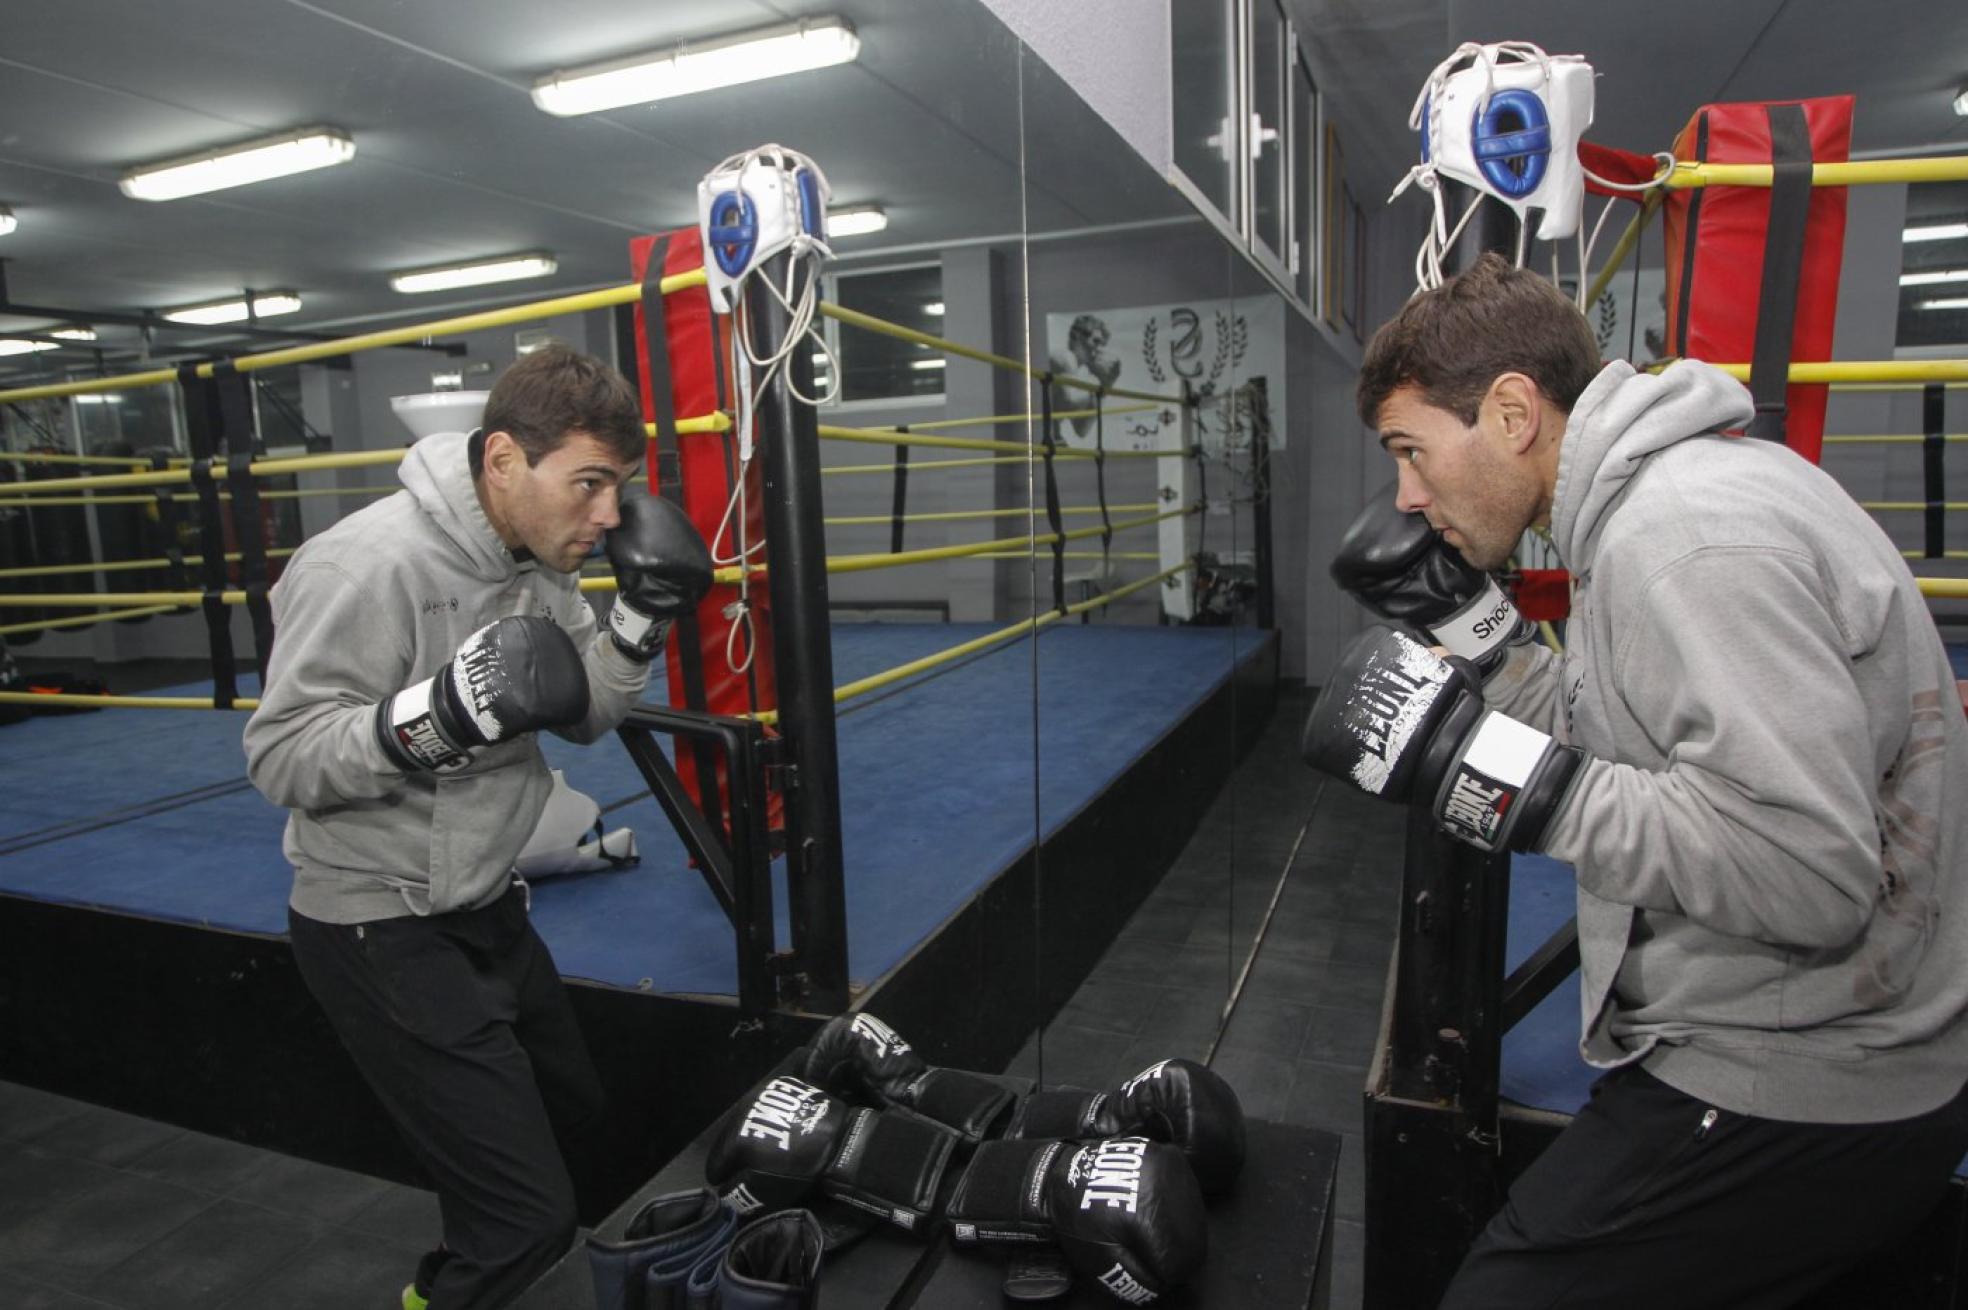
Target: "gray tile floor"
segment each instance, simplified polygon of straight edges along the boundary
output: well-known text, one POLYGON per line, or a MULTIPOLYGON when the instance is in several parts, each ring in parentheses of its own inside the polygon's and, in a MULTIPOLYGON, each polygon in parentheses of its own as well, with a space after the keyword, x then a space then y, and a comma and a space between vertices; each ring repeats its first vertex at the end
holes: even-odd
MULTIPOLYGON (((1362 1233, 1361 1104, 1397 907, 1402 814, 1335 787, 1323 789, 1294 754, 1304 702, 1289 697, 1176 863, 1047 1031, 1042 1053, 1047 1081, 1106 1086, 1165 1056, 1203 1058, 1255 927, 1283 881, 1275 912, 1213 1061, 1253 1115, 1340 1132, 1345 1137, 1337 1204, 1333 1306, 1347 1310, 1359 1305, 1362 1233)), ((9 1310, 313 1309, 386 1310, 439 1230, 435 1199, 426 1192, 246 1147, 12 1084, 0 1083, 0 1305, 9 1310)), ((1034 1073, 1042 1052, 1034 1043, 1013 1067, 1034 1073)))

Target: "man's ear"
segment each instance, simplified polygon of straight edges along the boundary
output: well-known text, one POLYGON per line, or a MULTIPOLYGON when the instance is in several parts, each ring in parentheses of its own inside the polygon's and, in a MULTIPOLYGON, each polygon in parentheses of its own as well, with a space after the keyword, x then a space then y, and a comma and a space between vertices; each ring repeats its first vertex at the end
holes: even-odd
POLYGON ((1505 372, 1494 379, 1483 401, 1511 452, 1519 455, 1529 451, 1536 441, 1544 407, 1544 398, 1536 383, 1526 375, 1518 372, 1505 372))
POLYGON ((511 485, 521 466, 525 465, 525 451, 509 433, 500 429, 486 435, 483 447, 483 468, 487 479, 503 487, 511 485))

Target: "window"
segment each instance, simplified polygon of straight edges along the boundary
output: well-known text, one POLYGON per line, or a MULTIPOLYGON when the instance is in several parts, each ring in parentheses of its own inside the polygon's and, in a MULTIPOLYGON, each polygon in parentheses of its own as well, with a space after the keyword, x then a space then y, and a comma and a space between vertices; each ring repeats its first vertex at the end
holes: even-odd
POLYGON ((1287 258, 1287 160, 1286 61, 1289 28, 1275 0, 1253 0, 1251 29, 1249 130, 1248 153, 1251 164, 1251 235, 1258 249, 1282 268, 1287 258))
MULTIPOLYGON (((844 403, 942 396, 945 356, 925 347, 885 335, 830 323, 830 339, 841 367, 840 401, 844 403)), ((926 333, 944 336, 942 279, 940 263, 835 275, 833 300, 841 306, 926 333)), ((816 387, 825 388, 824 356, 815 350, 816 387)))
POLYGON ((1173 159, 1177 168, 1226 220, 1236 224, 1236 144, 1234 7, 1240 0, 1180 0, 1171 6, 1172 44, 1173 159))
POLYGON ((1915 183, 1908 186, 1899 301, 1897 345, 1903 347, 1956 345, 1968 342, 1968 182, 1915 183))

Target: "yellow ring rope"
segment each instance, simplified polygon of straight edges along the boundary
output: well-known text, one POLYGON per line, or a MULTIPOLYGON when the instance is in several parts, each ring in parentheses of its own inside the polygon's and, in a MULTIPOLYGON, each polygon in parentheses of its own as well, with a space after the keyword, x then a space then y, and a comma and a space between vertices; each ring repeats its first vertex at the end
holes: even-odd
MULTIPOLYGON (((525 304, 305 345, 198 364, 193 371, 198 378, 212 378, 224 368, 242 372, 308 362, 397 345, 412 344, 434 336, 454 335, 569 313, 632 303, 640 299, 644 289, 639 282, 525 304)), ((0 403, 30 400, 167 384, 178 379, 178 369, 168 368, 117 376, 0 390, 0 403)), ((701 268, 661 279, 660 288, 664 295, 692 286, 703 285, 707 279, 701 268)))
MULTIPOLYGON (((60 565, 42 565, 0 569, 0 579, 11 578, 96 573, 168 567, 174 562, 167 558, 158 557, 60 565)), ((265 552, 268 558, 279 558, 293 555, 296 548, 271 548, 265 552)), ((181 561, 185 566, 202 565, 204 561, 203 555, 186 555, 181 561)), ((241 552, 229 552, 223 558, 230 563, 242 560, 241 552)))
MULTIPOLYGON (((1937 156, 1902 159, 1815 163, 1812 168, 1812 186, 1843 186, 1968 180, 1968 156, 1937 156)), ((1773 164, 1730 164, 1677 160, 1663 185, 1671 190, 1710 186, 1770 187, 1775 173, 1773 164)))
MULTIPOLYGON (((907 523, 948 522, 1030 515, 1032 511, 1022 506, 998 509, 928 512, 898 515, 878 515, 827 517, 822 521, 828 526, 854 526, 887 525, 898 521, 907 523)), ((1105 508, 1112 513, 1136 513, 1150 511, 1159 508, 1155 503, 1111 505, 1105 508)), ((1059 512, 1068 515, 1102 514, 1102 507, 1096 506, 1064 506, 1059 512)))
MULTIPOLYGON (((1022 361, 943 338, 822 300, 818 306, 820 313, 841 323, 1022 374, 1037 379, 1047 379, 1045 371, 1033 368, 1022 361)), ((1095 381, 1068 374, 1050 374, 1050 381, 1058 385, 1123 398, 1178 405, 1185 403, 1181 397, 1107 387, 1095 381)))
MULTIPOLYGON (((32 706, 66 706, 96 708, 192 709, 219 709, 213 697, 182 697, 99 695, 76 693, 34 693, 0 692, 0 704, 18 704, 32 706)), ((235 710, 250 711, 258 708, 258 698, 238 698, 229 708, 235 710)))
MULTIPOLYGON (((833 695, 836 704, 861 696, 976 652, 1013 639, 1033 630, 1102 605, 1110 604, 1193 566, 1192 562, 1186 561, 1172 567, 1099 596, 1067 606, 1064 611, 1050 610, 945 649, 836 688, 833 695)), ((778 711, 763 711, 749 717, 766 724, 777 723, 778 711)))
MULTIPOLYGON (((1824 444, 1920 444, 1926 441, 1926 436, 1915 434, 1880 434, 1876 435, 1832 435, 1823 437, 1824 444)), ((1943 439, 1947 443, 1968 442, 1968 434, 1944 434, 1943 439)))
POLYGON ((165 605, 154 605, 104 611, 100 613, 55 619, 0 625, 0 635, 92 625, 108 621, 151 616, 170 612, 176 607, 165 605))

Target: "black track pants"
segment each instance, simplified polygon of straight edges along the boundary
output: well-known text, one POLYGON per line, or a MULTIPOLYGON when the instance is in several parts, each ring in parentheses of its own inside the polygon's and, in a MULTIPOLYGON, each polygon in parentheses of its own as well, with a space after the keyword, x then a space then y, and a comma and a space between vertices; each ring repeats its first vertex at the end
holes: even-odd
POLYGON ((489 907, 451 914, 397 918, 356 925, 326 924, 289 911, 290 934, 302 977, 437 1189, 448 1258, 429 1290, 432 1310, 480 1310, 506 1304, 567 1249, 576 1230, 576 1202, 562 1147, 572 1148, 601 1108, 600 1085, 551 957, 527 918, 523 896, 517 888, 489 907))
POLYGON ((1813 1125, 1761 1119, 1714 1110, 1634 1066, 1602 1077, 1586 1107, 1511 1188, 1507 1202, 1475 1242, 1441 1304, 1445 1310, 1542 1310, 1546 1307, 1751 1310, 1790 1306, 1845 1268, 1911 1230, 1939 1201, 1968 1144, 1968 1092, 1934 1112, 1909 1120, 1867 1125, 1813 1125))

